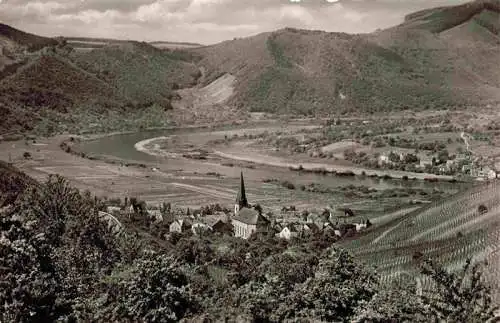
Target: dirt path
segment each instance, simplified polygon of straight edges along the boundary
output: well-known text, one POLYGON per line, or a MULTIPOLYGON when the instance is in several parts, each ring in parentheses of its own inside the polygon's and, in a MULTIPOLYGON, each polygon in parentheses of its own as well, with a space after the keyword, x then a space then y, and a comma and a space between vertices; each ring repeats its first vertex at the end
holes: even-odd
POLYGON ((378 217, 374 218, 372 221, 373 224, 379 224, 390 221, 391 220, 400 216, 411 212, 417 209, 421 208, 421 206, 415 206, 417 207, 406 208, 378 217))
POLYGON ((400 226, 402 222, 399 222, 399 223, 393 226, 386 230, 380 235, 371 242, 371 244, 375 244, 379 242, 388 234, 400 226))
POLYGON ((218 198, 229 199, 231 200, 235 198, 234 194, 225 193, 220 191, 220 190, 211 189, 203 187, 188 184, 180 183, 169 183, 169 185, 171 185, 185 189, 195 192, 200 193, 218 198))

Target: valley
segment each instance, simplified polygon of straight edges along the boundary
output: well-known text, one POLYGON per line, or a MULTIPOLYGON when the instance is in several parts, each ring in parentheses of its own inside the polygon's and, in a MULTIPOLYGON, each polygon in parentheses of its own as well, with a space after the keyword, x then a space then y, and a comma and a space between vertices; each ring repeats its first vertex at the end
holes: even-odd
MULTIPOLYGON (((88 214, 98 215, 99 221, 80 219, 83 233, 74 234, 71 222, 64 218, 65 242, 86 239, 89 230, 110 244, 120 244, 124 264, 138 255, 137 246, 149 245, 184 261, 182 271, 188 273, 191 285, 209 295, 225 294, 233 287, 244 296, 248 289, 266 290, 265 301, 274 297, 266 288, 253 286, 284 274, 251 276, 278 256, 307 259, 314 270, 294 287, 279 285, 284 290, 303 287, 314 278, 325 249, 347 250, 348 255, 374 272, 379 289, 389 289, 393 284, 417 286, 415 296, 431 295, 437 284, 420 270, 427 257, 455 275, 470 258, 472 266, 488 261, 481 281, 492 285, 493 302, 500 302, 498 259, 500 226, 500 74, 497 63, 500 56, 500 6, 497 0, 477 1, 462 5, 430 9, 408 15, 400 25, 366 34, 349 34, 287 28, 210 45, 163 41, 148 42, 86 37, 40 37, 0 23, 0 173, 10 175, 0 180, 0 216, 31 208, 29 200, 13 201, 19 185, 19 196, 38 196, 36 184, 16 173, 21 172, 40 183, 58 174, 83 193, 81 198, 49 181, 37 207, 53 207, 47 196, 61 194, 75 199, 57 210, 65 214, 80 202, 88 214), (241 208, 267 227, 262 232, 245 225, 237 228, 241 208)), ((104 280, 117 280, 110 270, 98 277, 104 280)), ((230 305, 237 309, 242 298, 233 298, 230 305)), ((230 301, 214 298, 220 308, 230 301)), ((116 269, 122 276, 130 263, 116 269)), ((6 220, 5 228, 20 220, 6 220)))

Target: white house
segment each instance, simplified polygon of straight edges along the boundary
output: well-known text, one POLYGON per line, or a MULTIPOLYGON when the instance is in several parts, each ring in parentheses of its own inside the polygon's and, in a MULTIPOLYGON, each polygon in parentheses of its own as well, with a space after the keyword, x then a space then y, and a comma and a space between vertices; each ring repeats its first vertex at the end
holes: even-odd
POLYGON ((424 156, 420 157, 420 166, 421 168, 425 168, 427 165, 432 166, 432 161, 433 157, 431 156, 424 156))
POLYGON ((378 161, 379 165, 391 163, 390 159, 389 158, 389 153, 383 153, 379 155, 378 161))
POLYGON ((367 224, 365 223, 354 223, 356 227, 356 231, 361 231, 361 230, 366 228, 367 226, 367 224))
POLYGON ((158 222, 162 222, 163 220, 163 216, 160 210, 156 210, 150 209, 151 210, 147 210, 147 212, 148 216, 152 218, 156 221, 158 222))
POLYGON ((279 238, 289 240, 292 238, 298 237, 299 233, 299 231, 295 225, 288 225, 284 227, 277 235, 279 238))
POLYGON ((202 232, 204 232, 211 231, 212 229, 210 226, 204 223, 200 222, 197 222, 192 224, 191 229, 193 233, 193 234, 197 235, 202 232))
POLYGON ((169 229, 170 232, 177 232, 179 233, 184 232, 191 229, 192 225, 190 221, 186 219, 177 219, 172 223, 170 224, 169 229))
POLYGON ((498 176, 497 175, 496 171, 487 166, 480 169, 475 169, 471 170, 471 176, 483 179, 494 179, 498 176))

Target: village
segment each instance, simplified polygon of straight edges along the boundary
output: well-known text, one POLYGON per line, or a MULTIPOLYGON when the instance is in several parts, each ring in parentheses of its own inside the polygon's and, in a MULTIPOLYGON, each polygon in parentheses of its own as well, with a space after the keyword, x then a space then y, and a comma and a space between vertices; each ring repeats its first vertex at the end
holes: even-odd
POLYGON ((355 221, 349 221, 349 217, 354 217, 354 212, 347 208, 343 209, 343 216, 334 216, 331 210, 325 208, 322 212, 312 211, 306 211, 298 212, 294 206, 283 207, 278 215, 269 212, 265 215, 260 205, 251 205, 246 196, 243 172, 241 172, 240 183, 233 211, 218 204, 206 206, 196 210, 186 209, 173 209, 170 204, 164 203, 159 207, 149 206, 135 198, 125 199, 125 203, 117 203, 113 201, 106 208, 106 212, 100 211, 101 217, 108 219, 110 225, 115 227, 118 232, 122 221, 145 221, 151 226, 162 227, 159 238, 168 239, 170 235, 181 234, 197 235, 212 234, 232 235, 239 238, 248 239, 253 236, 261 235, 268 236, 273 235, 281 239, 287 240, 322 235, 336 239, 344 237, 351 237, 370 227, 372 223, 367 219, 355 221))
POLYGON ((396 150, 390 150, 378 155, 377 162, 379 167, 392 169, 401 167, 406 165, 410 165, 412 171, 429 173, 434 174, 460 176, 468 176, 477 180, 487 180, 497 178, 498 172, 486 161, 479 157, 473 157, 471 152, 459 153, 451 156, 447 153, 425 154, 418 155, 407 152, 403 152, 396 150))

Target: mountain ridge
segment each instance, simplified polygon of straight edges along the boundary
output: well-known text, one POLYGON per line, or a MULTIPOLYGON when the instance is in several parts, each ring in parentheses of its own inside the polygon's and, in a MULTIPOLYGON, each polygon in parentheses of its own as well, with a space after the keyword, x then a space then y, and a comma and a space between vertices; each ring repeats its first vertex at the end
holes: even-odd
MULTIPOLYGON (((440 34, 475 19, 486 10, 487 16, 483 20, 494 25, 499 12, 494 5, 499 1, 481 1, 466 5, 430 9, 407 17, 407 21, 397 26, 367 34, 351 34, 287 28, 242 39, 235 40, 193 50, 205 57, 199 63, 207 70, 208 80, 223 73, 231 73, 237 76, 236 94, 231 98, 230 103, 257 112, 298 113, 302 114, 350 112, 375 112, 407 109, 460 108, 468 105, 496 102, 500 99, 492 90, 500 88, 498 73, 494 72, 495 56, 500 54, 496 34, 492 34, 489 40, 475 40, 465 44, 458 39, 459 35, 445 37, 440 34), (464 11, 470 15, 469 20, 449 20, 453 13, 464 11), (470 50, 465 59, 453 53, 456 47, 461 47, 462 51, 470 50), (430 21, 422 21, 422 16, 426 19, 434 15, 430 21), (437 15, 444 10, 444 18, 437 15), (477 57, 486 58, 477 62, 477 57), (442 23, 449 28, 441 28, 442 23), (481 68, 481 63, 489 68, 481 68), (488 11, 491 6, 495 12, 488 11)), ((470 33, 480 35, 483 24, 470 33)))
MULTIPOLYGON (((67 104, 79 106, 97 102, 115 102, 101 106, 97 111, 127 111, 131 109, 139 112, 152 106, 172 111, 172 101, 179 97, 177 89, 207 86, 223 75, 231 74, 235 79, 233 94, 222 104, 246 112, 262 112, 284 115, 310 115, 383 113, 400 110, 457 109, 473 105, 483 105, 500 102, 500 73, 496 57, 500 56, 500 0, 486 0, 456 6, 427 9, 407 15, 404 22, 399 25, 367 34, 352 34, 288 28, 235 39, 208 46, 180 49, 159 49, 146 42, 122 41, 76 50, 63 37, 30 54, 8 60, 0 76, 2 88, 21 95, 19 100, 4 101, 4 106, 10 106, 18 112, 26 103, 26 87, 16 80, 29 62, 40 60, 39 56, 51 56, 60 61, 68 73, 76 73, 74 79, 84 79, 84 74, 94 81, 78 83, 83 87, 75 92, 63 84, 46 91, 56 97, 40 100, 45 104, 61 101, 61 106, 48 106, 51 110, 73 112, 67 104), (81 93, 95 93, 94 97, 81 98, 81 93), (96 83, 110 91, 103 92, 94 87, 96 83)), ((56 83, 40 67, 39 74, 31 76, 48 86, 56 83)), ((45 42, 45 38, 30 38, 20 31, 15 38, 22 38, 24 43, 31 39, 37 44, 45 42)))

